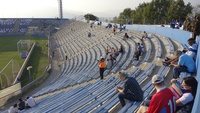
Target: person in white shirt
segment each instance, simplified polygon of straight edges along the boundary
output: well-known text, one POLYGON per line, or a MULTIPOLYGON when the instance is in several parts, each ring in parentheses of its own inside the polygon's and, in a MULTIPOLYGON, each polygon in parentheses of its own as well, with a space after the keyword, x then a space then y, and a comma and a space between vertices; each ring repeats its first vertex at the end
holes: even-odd
POLYGON ((15 104, 9 108, 8 113, 18 113, 18 111, 17 104, 15 104))
POLYGON ((30 108, 35 106, 36 104, 35 100, 31 97, 26 97, 27 101, 26 99, 26 108, 30 108))
MULTIPOLYGON (((196 79, 193 77, 185 77, 183 80, 182 85, 181 83, 183 94, 180 98, 176 100, 177 109, 177 113, 191 113, 193 105, 197 90, 198 83, 196 79)), ((175 80, 176 82, 176 79, 172 79, 171 82, 172 84, 175 80)))

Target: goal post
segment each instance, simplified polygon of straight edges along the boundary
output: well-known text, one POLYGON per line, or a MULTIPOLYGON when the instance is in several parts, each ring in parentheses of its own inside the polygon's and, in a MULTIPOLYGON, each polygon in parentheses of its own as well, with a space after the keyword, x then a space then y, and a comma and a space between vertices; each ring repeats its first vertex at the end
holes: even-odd
POLYGON ((17 42, 17 48, 18 52, 28 52, 29 51, 31 47, 31 43, 30 40, 21 40, 17 42))
POLYGON ((14 59, 10 60, 2 70, 0 70, 0 87, 1 85, 0 89, 3 89, 9 86, 11 86, 14 81, 15 80, 20 69, 20 66, 17 60, 12 60, 14 59))

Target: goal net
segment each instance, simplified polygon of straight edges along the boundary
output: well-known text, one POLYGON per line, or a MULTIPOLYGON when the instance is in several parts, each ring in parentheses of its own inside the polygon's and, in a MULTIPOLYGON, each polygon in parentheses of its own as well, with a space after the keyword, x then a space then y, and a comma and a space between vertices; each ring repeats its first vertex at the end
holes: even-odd
POLYGON ((30 40, 21 40, 17 42, 17 48, 19 52, 28 52, 29 51, 31 47, 31 43, 30 40))
POLYGON ((10 60, 6 66, 0 71, 0 89, 3 89, 9 86, 11 86, 14 81, 15 80, 20 69, 19 63, 15 60, 10 60))

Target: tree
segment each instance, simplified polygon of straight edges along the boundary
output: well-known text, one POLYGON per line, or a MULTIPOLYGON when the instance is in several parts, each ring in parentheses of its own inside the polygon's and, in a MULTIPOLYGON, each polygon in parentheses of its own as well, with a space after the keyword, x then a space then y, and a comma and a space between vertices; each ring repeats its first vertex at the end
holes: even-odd
POLYGON ((189 2, 187 5, 184 5, 184 1, 182 0, 179 0, 171 2, 170 7, 167 14, 167 18, 168 22, 172 19, 183 20, 185 20, 185 17, 189 14, 190 14, 193 8, 189 2))
POLYGON ((119 15, 119 18, 117 19, 121 19, 120 23, 125 23, 125 19, 131 19, 133 23, 141 24, 145 23, 146 24, 159 24, 169 22, 173 19, 181 20, 183 21, 188 14, 190 14, 193 8, 189 2, 186 6, 183 0, 152 0, 151 2, 147 3, 145 3, 145 2, 141 4, 133 10, 132 10, 129 8, 124 9, 119 15))
POLYGON ((84 15, 85 20, 94 20, 98 21, 100 19, 98 17, 93 15, 94 14, 88 14, 90 13, 84 15))
POLYGON ((149 3, 147 3, 143 2, 145 3, 139 4, 139 5, 135 10, 131 11, 131 19, 133 19, 133 23, 144 23, 140 20, 144 20, 143 15, 145 8, 149 3))

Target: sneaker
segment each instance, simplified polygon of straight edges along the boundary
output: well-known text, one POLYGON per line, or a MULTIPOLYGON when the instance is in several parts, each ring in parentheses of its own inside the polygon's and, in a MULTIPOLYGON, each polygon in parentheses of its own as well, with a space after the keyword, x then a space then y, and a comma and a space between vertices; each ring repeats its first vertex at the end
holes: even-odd
POLYGON ((169 66, 169 63, 163 62, 164 67, 165 66, 169 66))

